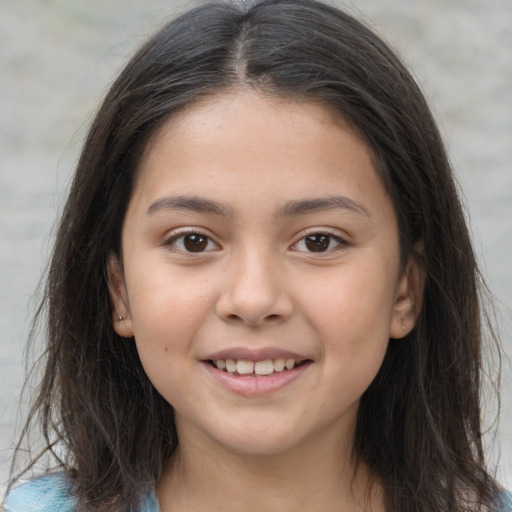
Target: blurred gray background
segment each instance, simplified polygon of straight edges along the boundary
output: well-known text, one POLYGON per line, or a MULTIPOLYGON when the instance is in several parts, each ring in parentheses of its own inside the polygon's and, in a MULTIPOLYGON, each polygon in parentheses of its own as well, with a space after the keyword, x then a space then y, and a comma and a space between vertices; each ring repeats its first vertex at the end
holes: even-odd
MULTIPOLYGON (((2 337, 0 344, 0 491, 6 480, 13 441, 19 429, 16 419, 23 376, 23 351, 34 306, 34 292, 52 244, 53 229, 89 121, 107 87, 133 49, 172 14, 186 9, 195 4, 168 0, 0 0, 0 330, 2 337)), ((512 348, 512 0, 354 0, 338 3, 367 22, 399 51, 424 89, 443 131, 465 196, 477 250, 491 288, 497 298, 505 353, 511 358, 512 348)), ((502 416, 492 455, 499 460, 499 477, 512 490, 512 373, 509 361, 503 360, 502 416)))

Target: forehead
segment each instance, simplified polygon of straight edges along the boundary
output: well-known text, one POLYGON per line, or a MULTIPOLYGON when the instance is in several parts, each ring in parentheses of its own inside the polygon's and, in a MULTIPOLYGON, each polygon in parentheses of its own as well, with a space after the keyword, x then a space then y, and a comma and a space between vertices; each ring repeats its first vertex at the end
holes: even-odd
POLYGON ((208 136, 214 135, 210 128, 229 125, 236 130, 237 125, 246 124, 248 115, 253 123, 254 139, 257 143, 257 131, 258 125, 265 127, 268 120, 268 109, 275 115, 275 121, 281 122, 281 128, 288 124, 295 132, 295 137, 301 133, 301 125, 307 120, 314 124, 330 129, 336 127, 344 131, 348 131, 372 152, 366 141, 351 121, 324 100, 314 98, 298 96, 287 96, 246 89, 229 89, 211 95, 209 94, 194 101, 170 116, 156 131, 150 138, 144 150, 139 167, 143 167, 150 153, 162 143, 164 139, 172 135, 182 134, 186 137, 187 132, 204 130, 208 136))
POLYGON ((364 190, 384 194, 381 182, 375 171, 373 155, 368 146, 343 118, 319 102, 283 99, 246 91, 221 94, 198 101, 171 118, 160 128, 147 147, 141 162, 136 190, 154 198, 171 192, 190 195, 198 188, 218 196, 227 191, 248 197, 264 190, 267 201, 274 197, 300 199, 304 196, 327 196, 333 186, 344 186, 357 195, 364 190))

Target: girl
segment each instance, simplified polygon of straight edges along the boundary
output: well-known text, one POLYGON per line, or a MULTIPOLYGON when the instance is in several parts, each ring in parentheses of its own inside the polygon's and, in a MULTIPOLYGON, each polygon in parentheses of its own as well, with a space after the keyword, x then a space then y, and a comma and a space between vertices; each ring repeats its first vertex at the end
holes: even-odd
POLYGON ((48 329, 45 373, 25 432, 37 417, 58 470, 13 489, 6 499, 6 510, 167 511, 297 510, 306 511, 460 511, 509 510, 504 493, 485 468, 479 406, 482 333, 478 271, 452 174, 439 134, 417 85, 390 49, 373 33, 345 13, 311 0, 270 0, 245 8, 215 3, 194 9, 167 25, 140 49, 119 76, 101 106, 87 138, 60 225, 47 283, 48 329))

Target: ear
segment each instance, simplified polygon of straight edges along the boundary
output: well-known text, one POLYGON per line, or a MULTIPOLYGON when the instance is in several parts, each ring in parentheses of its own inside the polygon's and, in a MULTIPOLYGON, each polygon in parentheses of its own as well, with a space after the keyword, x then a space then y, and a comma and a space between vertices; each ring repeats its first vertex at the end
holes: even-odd
POLYGON ((404 271, 397 285, 390 329, 390 338, 399 339, 403 338, 412 331, 422 307, 424 286, 425 282, 425 273, 414 254, 410 254, 407 261, 404 271))
POLYGON ((108 256, 107 265, 107 277, 111 304, 113 328, 118 335, 122 337, 129 338, 134 336, 132 321, 131 317, 127 292, 122 267, 117 256, 112 253, 108 256))

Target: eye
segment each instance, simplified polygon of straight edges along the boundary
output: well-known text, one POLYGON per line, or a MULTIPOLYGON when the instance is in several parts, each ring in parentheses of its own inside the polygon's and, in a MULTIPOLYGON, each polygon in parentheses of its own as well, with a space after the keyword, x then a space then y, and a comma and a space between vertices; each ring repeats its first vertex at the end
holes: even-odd
POLYGON ((303 251, 313 253, 324 253, 338 248, 347 244, 340 237, 327 233, 312 233, 302 238, 295 244, 293 248, 298 251, 303 251))
POLYGON ((180 233, 172 237, 166 244, 175 250, 186 253, 198 253, 207 252, 219 249, 219 246, 210 238, 202 233, 194 232, 180 233))

